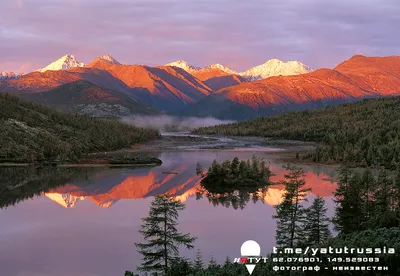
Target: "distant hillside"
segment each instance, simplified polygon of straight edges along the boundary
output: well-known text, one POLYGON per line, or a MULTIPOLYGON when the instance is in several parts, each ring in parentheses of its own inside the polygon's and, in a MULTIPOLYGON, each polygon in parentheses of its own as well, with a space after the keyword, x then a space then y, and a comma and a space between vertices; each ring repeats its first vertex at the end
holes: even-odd
POLYGON ((187 107, 182 113, 189 116, 197 116, 204 114, 222 119, 221 114, 226 118, 233 118, 241 110, 246 113, 249 108, 253 110, 253 117, 272 115, 293 110, 319 108, 331 105, 355 101, 360 99, 400 94, 400 57, 393 56, 387 57, 373 57, 355 56, 333 69, 320 69, 310 73, 292 76, 285 76, 271 77, 264 80, 250 82, 222 89, 194 104, 187 107), (236 103, 237 108, 235 112, 231 112, 226 106, 236 103))
POLYGON ((96 119, 84 116, 58 112, 53 109, 39 105, 35 103, 27 102, 18 98, 0 92, 0 161, 38 162, 52 160, 74 161, 82 157, 91 152, 106 151, 123 148, 138 143, 150 140, 158 137, 158 131, 135 127, 124 124, 118 121, 102 119, 96 119))
POLYGON ((205 83, 209 87, 214 90, 218 90, 224 88, 236 85, 243 83, 248 82, 244 77, 234 74, 228 73, 218 68, 204 68, 199 70, 192 72, 192 75, 205 83))
POLYGON ((194 103, 208 95, 215 92, 201 81, 182 69, 175 67, 162 66, 158 67, 151 67, 139 65, 121 65, 107 57, 102 57, 93 62, 90 67, 74 67, 67 70, 48 70, 44 72, 33 72, 12 80, 0 81, 0 92, 27 93, 42 92, 57 88, 61 85, 74 82, 81 80, 85 80, 104 88, 124 93, 133 99, 138 100, 160 111, 168 112, 178 110, 183 108, 190 103, 194 103))
POLYGON ((348 162, 355 165, 376 167, 380 165, 392 169, 400 164, 400 96, 385 98, 364 100, 360 102, 346 104, 317 110, 297 112, 291 112, 270 117, 264 117, 237 123, 196 129, 195 133, 207 134, 253 136, 259 136, 306 141, 319 142, 316 152, 304 155, 302 157, 324 162, 348 162))
POLYGON ((124 93, 104 88, 84 80, 79 80, 74 82, 65 84, 57 88, 45 92, 22 94, 21 97, 32 101, 64 111, 98 117, 120 117, 139 114, 142 115, 152 115, 159 114, 157 111, 143 104, 134 98, 128 96, 124 93))
POLYGON ((76 67, 68 70, 59 70, 57 71, 49 70, 45 72, 34 72, 24 75, 17 79, 0 82, 0 92, 7 92, 12 91, 16 93, 30 93, 47 91, 58 87, 61 85, 80 80, 86 80, 102 87, 122 92, 129 90, 129 88, 120 80, 113 76, 107 71, 95 68, 76 67))
POLYGON ((140 65, 114 65, 106 70, 108 72, 121 81, 129 88, 127 94, 138 99, 143 102, 161 111, 169 112, 184 108, 187 104, 194 103, 208 95, 212 94, 213 90, 196 78, 184 70, 176 67, 165 66, 151 67, 140 65))

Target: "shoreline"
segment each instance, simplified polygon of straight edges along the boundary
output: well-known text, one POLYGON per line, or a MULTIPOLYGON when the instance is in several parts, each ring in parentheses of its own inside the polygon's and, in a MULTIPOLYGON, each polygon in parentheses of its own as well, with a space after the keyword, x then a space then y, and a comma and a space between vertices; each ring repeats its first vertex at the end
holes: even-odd
POLYGON ((61 167, 65 168, 76 167, 95 167, 106 168, 155 166, 163 164, 161 160, 154 156, 164 152, 201 151, 226 150, 253 151, 273 156, 275 160, 281 163, 289 163, 301 165, 314 165, 332 167, 337 167, 341 164, 330 164, 315 162, 308 160, 296 159, 296 153, 303 153, 315 150, 315 143, 289 140, 278 140, 259 137, 225 136, 214 136, 210 135, 206 137, 198 136, 193 137, 191 133, 166 133, 158 139, 107 152, 100 152, 90 153, 87 158, 67 163, 59 162, 50 160, 39 163, 6 162, 0 163, 0 167, 23 167, 27 166, 46 167, 61 167), (271 150, 262 150, 262 148, 270 148, 271 150))

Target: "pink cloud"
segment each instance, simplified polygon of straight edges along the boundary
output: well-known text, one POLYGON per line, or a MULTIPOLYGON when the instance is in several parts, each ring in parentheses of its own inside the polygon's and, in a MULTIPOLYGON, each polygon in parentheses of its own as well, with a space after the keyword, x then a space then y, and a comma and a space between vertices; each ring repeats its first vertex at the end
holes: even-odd
POLYGON ((313 0, 298 1, 294 0, 251 1, 229 0, 212 1, 146 0, 131 1, 127 0, 105 1, 92 0, 80 1, 59 1, 47 0, 27 1, 1 1, 0 6, 0 48, 1 72, 11 67, 15 70, 23 64, 30 64, 34 68, 42 67, 57 58, 67 53, 73 53, 82 61, 87 62, 104 53, 109 53, 125 63, 133 63, 159 65, 178 59, 185 59, 200 66, 212 63, 222 63, 237 70, 243 70, 250 66, 260 64, 271 58, 290 60, 296 59, 313 67, 332 67, 352 55, 361 52, 371 55, 398 55, 399 36, 394 35, 397 31, 396 26, 400 24, 400 5, 397 0, 388 0, 378 5, 373 1, 356 0, 352 1, 340 0, 330 3, 313 0))

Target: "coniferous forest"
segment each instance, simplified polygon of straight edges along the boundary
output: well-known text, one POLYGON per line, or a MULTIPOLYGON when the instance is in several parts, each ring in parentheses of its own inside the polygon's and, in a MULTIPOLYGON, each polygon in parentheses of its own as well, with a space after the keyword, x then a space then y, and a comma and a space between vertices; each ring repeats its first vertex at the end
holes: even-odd
MULTIPOLYGON (((270 172, 263 162, 253 157, 254 166, 251 161, 240 161, 236 158, 219 163, 215 161, 205 174, 200 166, 195 170, 202 177, 200 188, 203 194, 212 194, 214 199, 223 198, 223 203, 232 198, 232 193, 237 192, 239 204, 244 208, 246 202, 254 198, 256 190, 246 191, 246 185, 240 185, 237 179, 253 178, 258 184, 260 188, 278 183, 285 187, 281 203, 275 206, 277 227, 275 239, 278 248, 296 248, 304 250, 301 255, 285 252, 268 254, 266 262, 258 264, 252 275, 378 275, 400 275, 400 257, 398 253, 400 249, 400 166, 394 174, 383 168, 374 173, 370 169, 352 170, 344 163, 338 172, 338 186, 334 195, 335 213, 333 217, 328 217, 324 199, 318 195, 306 207, 307 195, 312 189, 305 188, 306 183, 304 169, 291 165, 285 165, 286 173, 283 179, 273 184, 269 179, 270 172), (344 271, 332 269, 339 266, 371 267, 362 271, 344 271), (336 252, 320 253, 330 247, 341 249, 346 248, 363 251, 336 252), (302 267, 301 271, 294 271, 292 267, 302 267), (209 181, 213 183, 224 183, 218 188, 209 181), (331 232, 330 223, 333 223, 335 233, 331 232), (313 248, 315 255, 308 252, 309 248, 313 248), (368 253, 367 248, 374 251, 368 253)), ((139 270, 149 272, 145 275, 183 276, 240 275, 248 275, 243 262, 236 263, 227 256, 225 263, 219 265, 213 257, 206 265, 203 260, 201 252, 197 251, 194 262, 180 256, 176 246, 181 244, 192 249, 196 237, 186 234, 180 234, 177 222, 180 210, 184 209, 184 204, 178 202, 172 197, 166 195, 156 197, 152 204, 148 217, 143 219, 142 233, 146 239, 151 239, 151 243, 139 244, 141 249, 147 249, 142 254, 144 258, 139 270), (174 259, 169 258, 169 254, 174 254, 174 259), (169 233, 170 228, 174 231, 173 235, 169 233), (172 237, 180 237, 173 241, 172 237), (156 255, 161 257, 153 259, 156 255)), ((133 276, 138 274, 127 271, 124 276, 133 276)))
POLYGON ((156 138, 160 135, 157 130, 141 128, 127 125, 115 120, 98 119, 86 116, 64 113, 33 103, 24 101, 16 97, 0 93, 0 162, 22 162, 65 161, 74 161, 92 152, 115 150, 152 139, 156 138))
POLYGON ((194 131, 196 133, 226 135, 251 136, 261 136, 274 138, 318 142, 316 151, 300 155, 299 158, 311 159, 316 162, 345 162, 351 166, 373 167, 384 166, 388 169, 395 169, 400 162, 400 96, 387 98, 369 99, 358 102, 314 110, 308 110, 297 112, 291 112, 270 117, 263 117, 243 122, 200 128, 194 131))

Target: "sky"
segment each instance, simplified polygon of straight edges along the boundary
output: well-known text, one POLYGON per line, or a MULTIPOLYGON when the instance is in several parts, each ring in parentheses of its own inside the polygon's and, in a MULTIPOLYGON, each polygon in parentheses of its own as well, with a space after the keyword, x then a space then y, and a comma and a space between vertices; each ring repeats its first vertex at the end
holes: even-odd
POLYGON ((284 61, 297 60, 314 68, 331 68, 355 54, 370 56, 400 55, 400 36, 398 30, 400 23, 400 0, 208 0, 16 0, 0 0, 0 71, 28 72, 43 67, 66 54, 74 54, 80 62, 88 63, 99 55, 109 54, 124 64, 146 64, 152 66, 165 64, 177 60, 184 60, 197 66, 219 63, 239 71, 261 64, 272 58, 277 58, 284 61))

